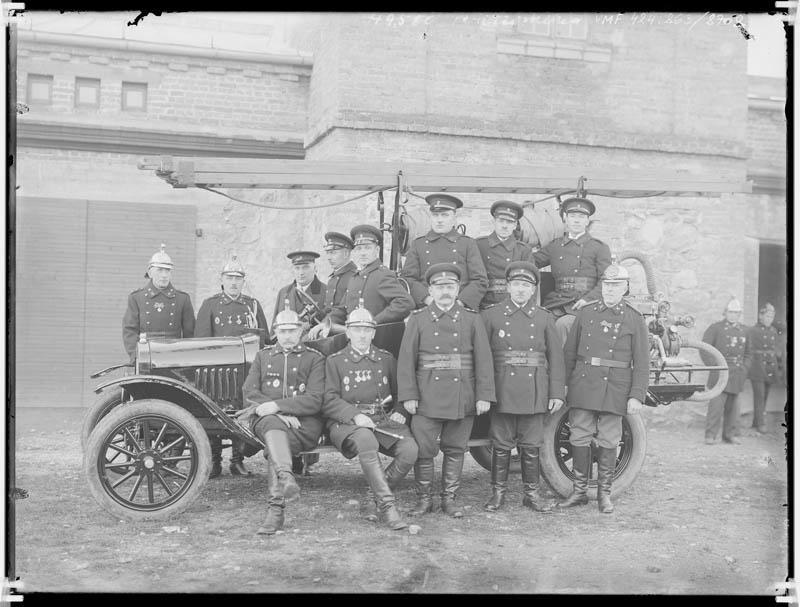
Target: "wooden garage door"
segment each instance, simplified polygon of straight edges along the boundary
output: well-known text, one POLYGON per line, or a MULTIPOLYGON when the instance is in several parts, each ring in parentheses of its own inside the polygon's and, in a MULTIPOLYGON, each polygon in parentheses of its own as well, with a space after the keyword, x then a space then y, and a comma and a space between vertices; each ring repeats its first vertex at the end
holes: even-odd
POLYGON ((92 389, 99 382, 88 377, 93 371, 127 360, 122 343, 122 321, 128 294, 146 282, 143 276, 149 258, 163 241, 176 267, 173 277, 174 286, 193 295, 195 287, 195 240, 196 208, 188 206, 22 198, 18 202, 17 286, 17 406, 87 406, 93 399, 92 389), (46 352, 42 352, 41 343, 47 343, 46 352))

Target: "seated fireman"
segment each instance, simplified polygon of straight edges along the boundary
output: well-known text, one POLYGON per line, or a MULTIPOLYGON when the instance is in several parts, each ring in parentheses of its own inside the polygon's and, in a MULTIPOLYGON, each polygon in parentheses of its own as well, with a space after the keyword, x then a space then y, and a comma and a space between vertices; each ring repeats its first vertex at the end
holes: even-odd
POLYGON ((369 490, 365 508, 367 520, 380 520, 395 530, 407 527, 396 509, 393 489, 411 469, 417 457, 417 445, 406 422, 406 417, 398 403, 389 404, 396 393, 396 362, 392 354, 372 345, 376 324, 370 312, 364 308, 358 308, 348 315, 346 332, 350 341, 349 346, 327 357, 324 402, 322 410, 327 430, 333 443, 348 458, 358 456, 360 465, 369 484, 369 490), (383 471, 377 451, 396 457, 383 471))
POLYGON ((283 526, 285 502, 299 495, 299 488, 292 472, 292 456, 316 447, 322 431, 323 422, 320 416, 325 380, 324 358, 321 353, 300 343, 303 325, 297 313, 287 308, 276 316, 273 328, 278 343, 263 349, 257 353, 242 388, 244 402, 250 406, 235 414, 240 423, 247 426, 265 445, 265 455, 269 461, 268 488, 269 493, 267 514, 264 526, 258 530, 258 534, 273 534, 283 526))

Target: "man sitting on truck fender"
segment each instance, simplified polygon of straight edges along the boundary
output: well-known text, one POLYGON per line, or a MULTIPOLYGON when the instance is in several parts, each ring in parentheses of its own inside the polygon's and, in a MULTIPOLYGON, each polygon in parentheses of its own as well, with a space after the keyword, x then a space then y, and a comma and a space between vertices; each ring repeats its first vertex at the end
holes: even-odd
POLYGON ((236 413, 239 423, 246 424, 265 443, 265 454, 269 462, 268 485, 269 496, 266 521, 256 533, 271 535, 283 527, 285 502, 299 495, 299 487, 292 472, 292 456, 317 447, 323 424, 320 414, 325 380, 324 355, 300 342, 303 324, 297 313, 288 307, 276 316, 273 328, 278 344, 267 347, 257 353, 242 388, 243 398, 248 407, 236 413))
POLYGON ((395 531, 408 527, 396 510, 393 489, 409 472, 417 458, 418 447, 408 426, 402 408, 395 406, 391 413, 389 403, 396 392, 396 362, 392 354, 372 345, 376 324, 369 311, 361 306, 350 313, 346 325, 346 332, 350 342, 347 347, 328 356, 326 363, 325 393, 322 410, 327 430, 333 443, 345 457, 351 458, 357 455, 363 472, 369 484, 368 498, 365 509, 368 520, 380 520, 395 531), (384 471, 381 466, 377 451, 396 457, 384 471))

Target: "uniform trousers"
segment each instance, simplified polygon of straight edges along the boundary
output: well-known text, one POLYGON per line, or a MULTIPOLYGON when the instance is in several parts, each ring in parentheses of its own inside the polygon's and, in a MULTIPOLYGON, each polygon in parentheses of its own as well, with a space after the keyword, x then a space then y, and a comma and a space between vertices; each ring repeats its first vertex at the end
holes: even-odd
POLYGON ((589 446, 595 436, 598 445, 603 448, 616 448, 622 437, 622 416, 615 413, 573 408, 569 408, 570 444, 577 446, 589 446))
POLYGON ((406 426, 391 428, 392 433, 404 436, 401 440, 376 434, 370 429, 352 424, 344 424, 336 422, 330 427, 329 434, 331 440, 344 456, 350 459, 363 452, 378 451, 385 455, 393 457, 411 466, 416 461, 418 451, 417 444, 410 431, 406 426))
POLYGON ((561 344, 565 343, 570 329, 576 318, 574 314, 570 312, 565 312, 564 314, 556 319, 555 324, 556 328, 561 339, 561 344))
POLYGON ((722 440, 728 440, 733 437, 735 433, 739 415, 739 410, 738 393, 734 393, 722 392, 720 395, 709 401, 706 419, 705 439, 716 439, 722 427, 722 440))
POLYGON ((544 441, 544 422, 548 413, 528 414, 516 414, 504 413, 492 410, 489 434, 493 448, 506 451, 510 450, 516 447, 529 449, 540 448, 544 441))
POLYGON ((293 456, 301 452, 312 450, 317 446, 322 430, 323 423, 320 418, 313 416, 300 418, 302 427, 296 429, 290 428, 276 415, 268 415, 261 417, 254 421, 251 427, 254 434, 266 442, 265 436, 268 431, 273 430, 284 431, 287 435, 290 449, 293 456))
POLYGON ((765 411, 771 384, 765 381, 751 380, 753 395, 753 403, 754 409, 752 427, 756 428, 765 426, 765 411))
POLYGON ((474 416, 468 416, 464 418, 455 420, 434 418, 430 418, 420 414, 412 415, 411 429, 419 449, 418 454, 420 459, 427 459, 436 457, 440 448, 444 454, 462 454, 466 451, 469 438, 474 422, 474 416), (440 435, 440 445, 435 441, 440 435))

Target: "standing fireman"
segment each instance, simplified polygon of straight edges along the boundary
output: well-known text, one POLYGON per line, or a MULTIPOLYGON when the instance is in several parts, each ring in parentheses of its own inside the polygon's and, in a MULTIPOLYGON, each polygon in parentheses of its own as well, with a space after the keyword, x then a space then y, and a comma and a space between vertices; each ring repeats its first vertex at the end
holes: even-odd
POLYGON ((323 303, 324 313, 329 314, 332 308, 342 303, 350 279, 358 269, 351 259, 351 253, 354 246, 353 240, 346 235, 338 232, 327 232, 325 236, 325 244, 324 249, 332 271, 328 278, 323 303))
POLYGON ((325 316, 323 311, 326 284, 317 278, 315 260, 320 257, 318 253, 311 251, 296 251, 288 254, 287 258, 291 260, 295 279, 292 283, 281 288, 276 299, 273 317, 273 325, 279 312, 284 310, 286 300, 288 300, 290 309, 296 312, 304 323, 304 329, 317 324, 325 316))
MULTIPOLYGON (((729 301, 724 311, 724 319, 709 326, 703 334, 702 341, 713 346, 725 357, 729 372, 727 383, 722 393, 708 402, 705 433, 705 444, 717 443, 721 428, 723 442, 734 444, 741 443, 736 436, 739 413, 738 397, 744 386, 751 363, 750 345, 747 336, 747 328, 739 322, 743 306, 734 298, 729 301)), ((701 351, 701 356, 706 364, 713 364, 713 359, 707 354, 701 351)), ((709 384, 715 384, 718 371, 709 373, 709 384)))
MULTIPOLYGON (((262 308, 257 300, 242 293, 242 289, 245 281, 245 270, 234 254, 223 268, 221 274, 221 291, 203 301, 198 313, 195 331, 195 337, 213 337, 238 336, 256 329, 262 329, 266 338, 268 334, 267 322, 262 308)), ((231 441, 230 471, 234 476, 251 474, 243 465, 243 441, 234 437, 231 441)), ((221 440, 218 435, 209 435, 211 447, 212 463, 210 478, 218 477, 222 471, 222 449, 221 440)))
POLYGON ((591 444, 595 433, 598 446, 598 507, 601 513, 612 513, 614 508, 611 499, 612 479, 616 465, 617 447, 622 435, 622 416, 639 412, 645 399, 649 375, 649 348, 647 327, 641 314, 622 299, 629 286, 629 272, 622 266, 614 264, 607 267, 601 279, 601 300, 587 305, 580 310, 569 332, 564 350, 568 383, 567 398, 574 480, 572 494, 557 506, 564 508, 588 503, 587 490, 589 472, 591 465, 591 444))
POLYGON ((493 355, 495 386, 497 400, 491 411, 491 423, 489 435, 492 443, 491 471, 492 495, 485 507, 487 511, 496 511, 503 505, 506 492, 511 450, 517 446, 520 455, 524 494, 523 505, 535 511, 548 511, 551 507, 539 496, 539 450, 544 441, 544 424, 548 414, 558 411, 564 403, 565 372, 562 342, 555 327, 555 320, 551 313, 536 305, 535 295, 540 276, 534 264, 526 261, 517 261, 509 263, 504 274, 509 292, 505 300, 481 312, 493 355))
POLYGON ((326 387, 322 412, 326 420, 326 429, 334 445, 348 458, 357 456, 369 488, 366 510, 368 520, 375 520, 379 518, 392 529, 398 530, 406 527, 395 506, 394 488, 410 470, 417 458, 417 445, 407 425, 403 409, 397 404, 393 407, 388 404, 396 393, 396 363, 392 354, 372 345, 376 324, 370 312, 364 308, 358 308, 348 315, 346 332, 350 343, 347 347, 327 357, 326 364, 326 387), (378 456, 378 451, 396 457, 384 472, 378 456))
POLYGON ((304 325, 295 311, 287 309, 277 315, 272 327, 278 342, 257 353, 242 388, 243 399, 249 406, 236 414, 241 424, 248 424, 251 430, 265 445, 265 454, 269 462, 267 482, 269 494, 266 521, 256 533, 272 535, 283 527, 285 503, 299 494, 299 488, 292 471, 292 455, 315 448, 322 432, 323 422, 320 416, 325 382, 324 356, 319 352, 299 343, 304 325))
POLYGON ((129 295, 127 307, 123 320, 123 344, 132 362, 135 358, 137 342, 143 332, 146 338, 190 338, 194 336, 195 320, 192 303, 188 294, 173 287, 171 283, 171 275, 174 265, 162 244, 160 250, 152 256, 144 276, 149 279, 148 283, 143 287, 134 291, 129 295))
POLYGON ((560 208, 568 231, 563 237, 553 240, 540 250, 533 253, 533 260, 539 268, 550 265, 555 282, 555 289, 546 295, 541 305, 557 316, 556 325, 564 342, 576 313, 589 302, 600 299, 600 278, 605 270, 611 263, 611 254, 608 245, 590 235, 587 230, 591 216, 595 211, 595 205, 589 200, 582 198, 572 198, 564 201, 560 208))
POLYGON ((752 427, 760 433, 767 433, 766 414, 766 406, 771 385, 781 381, 781 354, 779 350, 779 335, 773 324, 775 316, 775 307, 770 303, 766 303, 759 309, 758 323, 749 329, 747 338, 751 349, 752 361, 748 376, 752 385, 754 410, 753 414, 752 427))
POLYGON ((440 263, 448 263, 459 269, 461 287, 457 298, 468 308, 477 311, 488 286, 487 275, 475 240, 456 231, 456 210, 464 205, 457 197, 444 194, 433 194, 426 197, 429 208, 432 229, 425 235, 414 240, 409 251, 400 275, 408 281, 416 307, 428 306, 432 300, 425 279, 426 272, 434 265, 440 263))
POLYGON ((428 306, 413 313, 409 318, 401 344, 398 360, 398 398, 412 416, 411 429, 419 448, 418 458, 414 468, 418 501, 411 515, 422 515, 433 510, 432 489, 434 478, 434 459, 441 447, 443 453, 441 507, 448 516, 463 517, 463 510, 456 502, 465 454, 475 415, 486 413, 495 399, 495 391, 491 352, 484 326, 478 315, 456 300, 461 277, 459 266, 449 263, 431 265, 424 276, 433 300, 428 306))
POLYGON ((509 201, 501 200, 494 203, 491 208, 491 213, 493 217, 494 230, 490 235, 481 237, 476 240, 488 278, 488 287, 480 306, 482 310, 506 299, 506 268, 509 263, 519 261, 529 261, 531 254, 531 247, 515 238, 514 232, 524 212, 522 205, 509 201))

